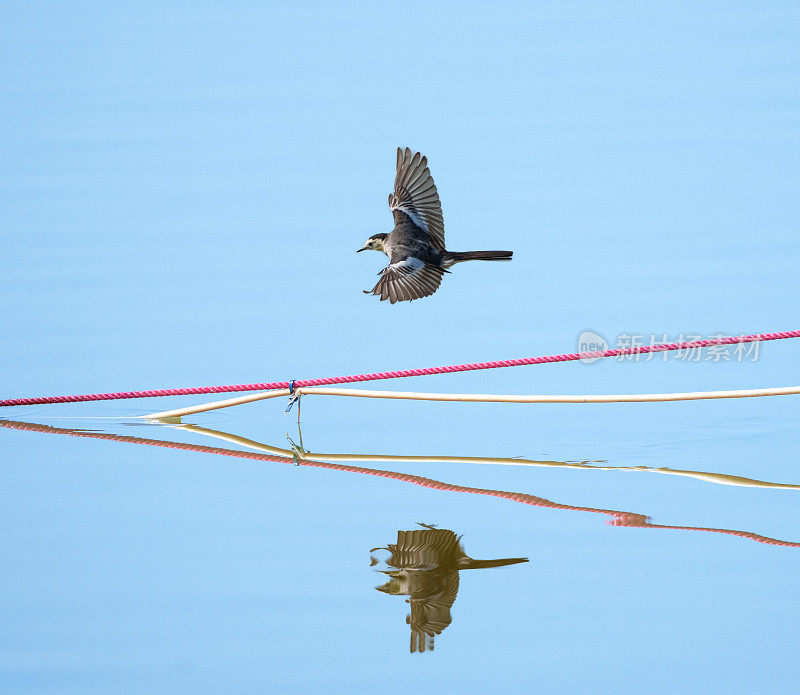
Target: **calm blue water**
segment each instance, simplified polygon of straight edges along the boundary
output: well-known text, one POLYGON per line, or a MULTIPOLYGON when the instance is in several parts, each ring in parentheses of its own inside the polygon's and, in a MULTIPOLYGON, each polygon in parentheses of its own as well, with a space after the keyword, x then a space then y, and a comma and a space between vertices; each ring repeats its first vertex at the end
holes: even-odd
MULTIPOLYGON (((338 5, 217 4, 60 7, 6 2, 2 25, 0 292, 0 397, 270 381, 570 352, 584 330, 615 342, 796 329, 800 133, 797 128, 800 11, 794 3, 648 7, 635 3, 524 5, 338 5), (368 236, 391 227, 386 204, 398 144, 425 152, 439 189, 451 249, 513 248, 513 263, 459 265, 431 299, 392 306, 363 295, 384 263, 376 254, 354 254, 368 236)), ((799 553, 798 396, 709 402, 588 405, 445 404, 304 397, 298 466, 286 435, 299 444, 296 416, 275 400, 185 418, 183 427, 145 423, 136 416, 205 400, 201 397, 11 408, 0 411, 0 690, 12 693, 205 692, 372 692, 400 687, 422 691, 739 693, 795 691, 799 553), (436 633, 433 652, 411 653, 412 633, 436 633), (530 560, 496 567, 470 567, 466 558, 530 560), (480 462, 444 461, 435 457, 477 457, 480 462)), ((374 388, 477 393, 647 393, 796 385, 798 342, 762 344, 757 352, 563 364, 384 382, 374 388)))
POLYGON ((795 591, 800 545, 796 490, 743 487, 653 472, 667 468, 742 476, 772 483, 796 484, 796 402, 789 397, 773 400, 618 406, 502 406, 341 402, 319 398, 303 405, 303 446, 320 454, 521 457, 549 462, 592 460, 582 467, 481 465, 458 463, 365 462, 359 465, 418 476, 453 485, 521 493, 568 508, 548 508, 475 494, 427 489, 406 481, 277 462, 64 436, 71 428, 244 451, 212 434, 229 433, 288 450, 286 431, 297 441, 296 422, 276 401, 247 406, 238 413, 194 416, 204 431, 100 420, 39 420, 58 432, 2 431, 6 463, 2 471, 6 568, 3 574, 3 672, 11 691, 77 690, 82 692, 215 689, 362 690, 381 688, 390 672, 412 687, 628 690, 670 692, 676 679, 686 690, 752 692, 781 690, 792 676, 786 671, 799 611, 795 591), (483 559, 529 557, 529 564, 461 572, 451 618, 431 654, 410 654, 407 598, 374 591, 387 578, 370 567, 370 549, 396 543, 398 531, 417 529, 416 521, 457 532, 469 556, 483 559), (646 515, 650 523, 696 528, 683 530, 608 525, 613 512, 646 515), (708 530, 723 529, 758 534, 757 540, 708 530), (592 470, 597 465, 647 468, 634 471, 592 470), (796 543, 789 547, 761 542, 765 537, 796 543), (567 507, 593 507, 597 513, 567 507))

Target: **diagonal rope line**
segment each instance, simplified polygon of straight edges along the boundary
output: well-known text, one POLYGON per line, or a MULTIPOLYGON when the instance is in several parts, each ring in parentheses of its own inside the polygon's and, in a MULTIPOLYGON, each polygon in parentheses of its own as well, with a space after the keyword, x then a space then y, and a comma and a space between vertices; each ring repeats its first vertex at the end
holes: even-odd
POLYGON ((568 353, 477 363, 454 365, 311 379, 218 386, 179 388, 57 396, 0 399, 0 406, 15 406, 172 396, 283 389, 289 388, 292 383, 297 387, 319 386, 480 370, 571 361, 694 349, 719 345, 760 342, 800 337, 800 330, 725 337, 684 342, 677 342, 646 346, 579 353, 568 353))
POLYGON ((281 456, 177 442, 54 427, 40 424, 0 420, 0 427, 17 430, 63 435, 159 447, 261 461, 282 463, 356 473, 401 481, 430 489, 495 497, 533 506, 569 511, 578 511, 608 515, 608 525, 654 529, 699 531, 731 535, 774 546, 800 548, 800 542, 785 541, 750 532, 730 529, 656 524, 650 522, 646 515, 616 510, 570 505, 553 502, 547 499, 524 493, 461 486, 405 473, 325 462, 312 461, 298 457, 294 459, 281 456))
MULTIPOLYGON (((299 400, 302 395, 328 395, 363 398, 450 402, 473 402, 533 404, 537 403, 564 404, 665 402, 760 397, 800 394, 800 386, 736 390, 655 394, 570 395, 453 394, 383 391, 321 387, 300 387, 295 390, 294 398, 299 400)), ((142 419, 162 420, 215 410, 288 395, 287 389, 277 389, 213 402, 200 404, 138 416, 142 419)))

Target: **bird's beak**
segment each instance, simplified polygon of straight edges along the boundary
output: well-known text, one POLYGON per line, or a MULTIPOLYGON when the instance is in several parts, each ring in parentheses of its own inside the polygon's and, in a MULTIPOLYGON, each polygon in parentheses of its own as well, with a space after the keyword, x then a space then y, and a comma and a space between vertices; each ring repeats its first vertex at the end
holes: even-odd
POLYGON ((357 253, 368 249, 365 247, 363 247, 359 249, 358 248, 357 253))

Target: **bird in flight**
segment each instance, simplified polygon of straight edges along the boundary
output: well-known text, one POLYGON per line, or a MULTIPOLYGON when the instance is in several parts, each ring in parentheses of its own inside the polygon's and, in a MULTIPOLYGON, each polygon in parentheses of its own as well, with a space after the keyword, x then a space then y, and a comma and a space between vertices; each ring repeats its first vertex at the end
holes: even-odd
POLYGON ((371 236, 358 251, 373 250, 384 252, 390 259, 389 265, 380 272, 380 279, 373 289, 364 293, 380 296, 381 301, 388 299, 393 304, 398 301, 408 301, 428 296, 436 292, 446 271, 456 263, 471 260, 510 260, 514 252, 497 250, 457 252, 447 251, 445 247, 443 217, 438 193, 427 164, 427 159, 418 152, 413 154, 409 148, 398 148, 394 192, 389 195, 389 206, 394 218, 395 228, 389 233, 381 233, 371 236))

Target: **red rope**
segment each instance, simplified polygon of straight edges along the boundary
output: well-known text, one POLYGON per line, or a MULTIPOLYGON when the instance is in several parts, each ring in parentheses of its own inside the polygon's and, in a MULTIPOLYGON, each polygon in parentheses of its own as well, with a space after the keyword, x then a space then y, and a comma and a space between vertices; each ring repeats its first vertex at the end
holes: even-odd
POLYGON ((751 532, 728 529, 655 524, 650 522, 647 516, 636 513, 607 509, 561 504, 529 494, 488 489, 474 488, 455 485, 419 476, 391 471, 324 462, 316 462, 273 455, 177 442, 53 427, 39 424, 0 420, 0 426, 11 429, 98 439, 126 443, 145 445, 254 460, 301 465, 345 472, 350 472, 392 479, 435 490, 492 496, 524 504, 546 508, 604 514, 610 517, 607 521, 608 525, 654 529, 700 531, 732 535, 766 544, 785 547, 800 548, 800 543, 776 539, 751 532))
MULTIPOLYGON (((423 368, 313 379, 301 379, 294 382, 296 387, 319 386, 458 372, 591 359, 662 352, 675 350, 700 348, 712 346, 777 340, 800 337, 800 330, 737 336, 627 348, 621 348, 581 353, 569 353, 478 363, 423 368)), ((272 382, 217 386, 179 388, 77 395, 0 399, 0 406, 14 406, 171 396, 281 389, 290 388, 291 381, 272 382)))

